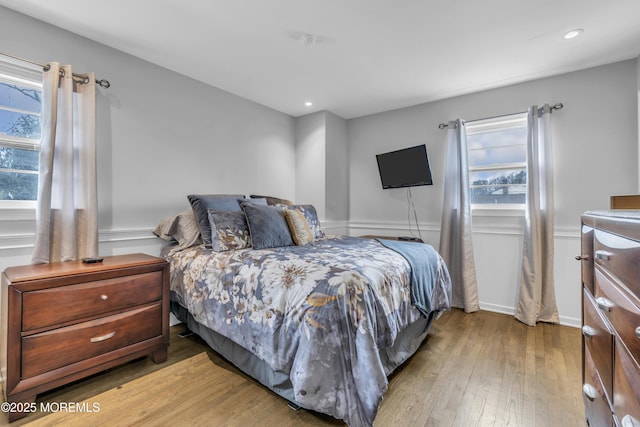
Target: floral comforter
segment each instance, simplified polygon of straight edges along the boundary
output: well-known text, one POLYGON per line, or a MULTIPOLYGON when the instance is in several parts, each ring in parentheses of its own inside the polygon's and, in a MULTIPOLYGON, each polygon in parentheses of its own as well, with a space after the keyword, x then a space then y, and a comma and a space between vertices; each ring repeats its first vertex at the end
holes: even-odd
MULTIPOLYGON (((420 317, 421 313, 411 304, 410 295, 411 268, 403 256, 371 239, 332 236, 320 239, 308 245, 258 250, 246 249, 224 252, 214 252, 199 246, 174 253, 169 258, 171 265, 171 288, 179 303, 189 310, 195 320, 247 349, 269 364, 274 371, 288 373, 293 387, 297 404, 345 420, 351 427, 372 425, 388 382, 378 349, 391 346, 400 332, 420 317)), ((433 301, 432 310, 436 312, 449 309, 450 280, 444 263, 438 255, 438 279, 430 285, 433 301)))

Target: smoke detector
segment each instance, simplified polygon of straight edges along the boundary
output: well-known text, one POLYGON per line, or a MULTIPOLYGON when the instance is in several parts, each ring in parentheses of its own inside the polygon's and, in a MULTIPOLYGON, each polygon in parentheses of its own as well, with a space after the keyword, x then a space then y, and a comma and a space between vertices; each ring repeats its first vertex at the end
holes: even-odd
POLYGON ((307 33, 303 33, 301 37, 302 44, 306 47, 310 47, 314 45, 315 44, 317 40, 317 36, 313 34, 307 33))

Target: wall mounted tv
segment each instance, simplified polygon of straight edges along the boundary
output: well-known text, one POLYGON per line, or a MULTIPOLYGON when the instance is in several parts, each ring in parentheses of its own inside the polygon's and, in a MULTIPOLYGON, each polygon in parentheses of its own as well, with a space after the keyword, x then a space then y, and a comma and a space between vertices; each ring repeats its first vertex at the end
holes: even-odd
POLYGON ((377 162, 383 189, 398 188, 427 185, 432 185, 433 183, 425 144, 376 155, 377 162))

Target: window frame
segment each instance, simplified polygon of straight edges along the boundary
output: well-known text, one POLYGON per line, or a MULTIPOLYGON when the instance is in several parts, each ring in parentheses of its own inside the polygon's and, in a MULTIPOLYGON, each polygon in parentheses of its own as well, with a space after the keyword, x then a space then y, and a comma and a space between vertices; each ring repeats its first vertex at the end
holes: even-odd
MULTIPOLYGON (((0 81, 11 84, 15 84, 26 87, 42 91, 42 68, 35 65, 26 65, 16 60, 10 59, 0 59, 0 81)), ((0 200, 0 211, 3 212, 2 219, 23 219, 26 217, 31 217, 36 208, 37 200, 0 200)), ((3 141, 7 145, 19 148, 33 149, 39 152, 40 142, 40 138, 34 139, 17 136, 12 136, 0 135, 0 141, 3 141)), ((15 111, 31 114, 33 112, 21 111, 15 111)), ((13 110, 10 107, 6 110, 13 110)))
MULTIPOLYGON (((507 115, 469 121, 465 122, 465 127, 467 139, 471 135, 489 132, 499 130, 505 130, 527 126, 527 112, 520 112, 507 115)), ((503 203, 499 204, 481 203, 470 203, 472 213, 480 213, 485 216, 519 216, 524 214, 526 203, 503 203)), ((527 160, 525 155, 524 162, 496 164, 487 165, 486 167, 468 166, 469 182, 467 182, 467 188, 471 191, 471 184, 470 177, 472 172, 482 170, 515 169, 524 168, 528 180, 527 160)), ((468 144, 467 151, 472 150, 468 144)))

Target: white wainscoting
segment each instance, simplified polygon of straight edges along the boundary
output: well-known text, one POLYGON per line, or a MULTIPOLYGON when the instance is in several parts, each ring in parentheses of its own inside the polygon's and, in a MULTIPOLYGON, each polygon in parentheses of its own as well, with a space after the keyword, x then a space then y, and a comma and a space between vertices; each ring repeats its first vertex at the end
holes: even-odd
MULTIPOLYGON (((517 217, 496 219, 474 218, 473 232, 474 254, 480 303, 480 309, 513 315, 515 311, 519 287, 523 237, 522 219, 517 217)), ((575 255, 580 254, 580 235, 578 227, 569 229, 555 228, 555 252, 554 263, 556 296, 561 324, 574 327, 580 327, 581 321, 580 284, 580 263, 575 261, 575 255)), ((368 235, 393 236, 417 236, 415 225, 410 231, 406 222, 380 222, 354 221, 349 224, 349 235, 355 236, 368 235)), ((440 225, 433 223, 420 223, 422 239, 437 249, 439 245, 440 225)))
MULTIPOLYGON (((505 221, 501 224, 496 223, 488 224, 478 221, 474 225, 474 250, 480 305, 481 309, 513 315, 515 309, 520 273, 520 265, 522 250, 522 230, 517 221, 505 221)), ((561 324, 579 328, 581 321, 580 288, 580 263, 573 258, 580 253, 580 236, 579 229, 555 229, 555 278, 556 294, 561 324)), ((105 256, 140 252, 158 256, 166 242, 154 236, 149 228, 101 230, 99 234, 100 244, 100 255, 105 256)), ((326 221, 322 225, 327 234, 339 234, 355 236, 368 235, 395 236, 419 236, 415 226, 410 231, 406 222, 326 221)), ((9 266, 29 264, 34 242, 34 234, 0 234, 0 272, 9 266)), ((420 234, 425 242, 437 248, 439 243, 440 225, 433 223, 420 223, 420 234)))
MULTIPOLYGON (((99 233, 99 251, 101 256, 116 255, 120 254, 141 252, 151 255, 158 256, 162 248, 166 242, 154 236, 151 231, 151 228, 111 230, 101 230, 99 233)), ((0 272, 10 266, 30 264, 35 238, 34 234, 25 233, 13 235, 9 234, 0 235, 0 272)))

